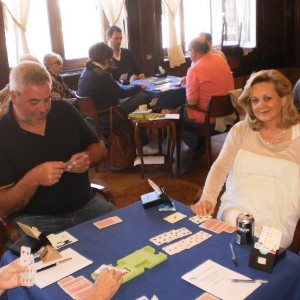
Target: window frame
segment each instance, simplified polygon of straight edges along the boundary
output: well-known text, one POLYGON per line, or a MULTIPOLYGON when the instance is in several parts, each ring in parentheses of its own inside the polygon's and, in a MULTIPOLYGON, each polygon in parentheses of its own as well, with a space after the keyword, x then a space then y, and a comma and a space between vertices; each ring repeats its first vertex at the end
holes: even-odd
MULTIPOLYGON (((64 63, 63 68, 64 71, 77 70, 82 69, 84 65, 88 59, 88 56, 83 58, 71 59, 65 59, 65 53, 63 37, 61 17, 60 9, 59 5, 58 0, 47 0, 47 7, 49 22, 50 34, 52 49, 53 52, 60 54, 63 59, 64 63)), ((106 30, 109 26, 108 20, 103 12, 104 22, 104 29, 106 30)))
MULTIPOLYGON (((183 0, 181 0, 180 3, 179 10, 180 28, 180 37, 181 39, 180 44, 182 48, 184 54, 187 58, 188 54, 187 53, 188 49, 185 49, 185 39, 184 14, 184 5, 183 0)), ((234 46, 230 45, 223 45, 224 37, 223 35, 222 38, 219 44, 217 44, 213 45, 220 49, 227 49, 229 50, 233 48, 244 48, 239 44, 234 46)), ((164 58, 167 59, 168 59, 168 48, 163 48, 164 58)), ((224 11, 226 7, 226 0, 222 0, 222 11, 223 15, 225 13, 224 11)), ((253 48, 257 47, 257 43, 256 41, 256 46, 253 48)))

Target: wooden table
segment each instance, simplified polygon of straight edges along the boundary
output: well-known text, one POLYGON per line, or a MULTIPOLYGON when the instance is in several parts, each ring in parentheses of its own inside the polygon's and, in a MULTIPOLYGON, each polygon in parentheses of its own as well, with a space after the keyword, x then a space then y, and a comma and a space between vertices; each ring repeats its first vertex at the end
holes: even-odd
POLYGON ((173 170, 172 166, 174 162, 173 156, 177 140, 176 120, 172 119, 165 119, 149 120, 145 118, 130 118, 131 121, 135 128, 134 133, 138 154, 138 158, 140 159, 141 171, 141 177, 144 178, 144 172, 145 166, 150 167, 166 167, 173 178, 173 170), (140 132, 141 128, 152 129, 158 129, 158 135, 159 153, 155 155, 144 155, 140 137, 140 132), (167 148, 165 152, 163 152, 162 144, 163 136, 163 132, 166 133, 168 140, 167 144, 167 148), (160 163, 153 162, 154 158, 162 157, 164 162, 160 163))

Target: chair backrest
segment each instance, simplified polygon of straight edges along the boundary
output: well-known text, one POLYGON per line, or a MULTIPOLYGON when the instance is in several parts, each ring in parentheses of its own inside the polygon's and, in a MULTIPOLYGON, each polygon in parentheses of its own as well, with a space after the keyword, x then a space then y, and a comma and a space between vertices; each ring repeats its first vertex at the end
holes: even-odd
POLYGON ((94 101, 89 97, 77 97, 75 103, 75 104, 82 115, 85 117, 95 118, 97 114, 97 110, 94 101))
POLYGON ((88 97, 81 97, 77 96, 76 100, 75 105, 86 120, 91 119, 92 119, 93 125, 98 136, 104 138, 108 133, 100 126, 99 117, 102 114, 108 114, 109 116, 109 108, 100 110, 97 110, 96 106, 92 98, 88 97))
MULTIPOLYGON (((207 112, 205 115, 205 119, 206 129, 207 130, 212 133, 211 134, 211 135, 215 134, 219 134, 221 132, 215 132, 215 130, 211 129, 210 123, 210 119, 212 118, 216 118, 225 117, 235 113, 237 117, 235 121, 233 122, 235 123, 239 121, 239 115, 232 103, 231 98, 229 94, 226 95, 218 96, 212 96, 210 101, 209 104, 207 112)), ((230 131, 228 130, 233 126, 227 126, 227 127, 226 131, 230 131)))
POLYGON ((209 104, 208 113, 209 117, 213 117, 214 118, 219 117, 223 117, 231 114, 236 112, 236 111, 232 104, 231 99, 229 94, 225 95, 219 96, 212 96, 209 104))

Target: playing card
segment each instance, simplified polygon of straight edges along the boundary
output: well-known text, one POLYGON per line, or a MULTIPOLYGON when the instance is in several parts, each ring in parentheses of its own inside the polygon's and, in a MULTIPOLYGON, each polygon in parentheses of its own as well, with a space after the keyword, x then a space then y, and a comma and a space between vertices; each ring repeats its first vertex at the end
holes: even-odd
POLYGON ((98 221, 94 223, 93 223, 97 228, 102 229, 115 224, 122 222, 122 219, 118 218, 120 217, 114 216, 112 217, 110 217, 103 220, 98 221))
POLYGON ((219 234, 220 233, 224 231, 230 233, 234 232, 236 229, 235 227, 225 222, 218 220, 214 219, 210 219, 199 225, 199 227, 204 228, 208 230, 212 231, 219 234))
POLYGON ((149 239, 151 242, 158 246, 163 244, 168 243, 172 241, 187 235, 191 234, 192 232, 187 229, 188 228, 183 227, 176 230, 172 230, 168 232, 166 232, 151 238, 152 239, 149 239))
POLYGON ((92 286, 92 282, 87 279, 83 276, 76 277, 70 276, 67 277, 57 282, 62 289, 74 299, 80 300, 85 298, 86 297, 89 290, 92 286))
POLYGON ((183 219, 183 218, 187 217, 187 216, 179 212, 175 212, 177 213, 174 213, 164 218, 164 220, 168 222, 173 224, 183 219))
POLYGON ((82 290, 75 293, 74 293, 73 297, 75 298, 73 299, 79 300, 83 300, 87 299, 87 296, 90 291, 91 287, 89 287, 87 288, 82 290))
POLYGON ((118 271, 122 273, 122 277, 123 276, 129 273, 129 270, 126 268, 120 268, 114 267, 110 265, 109 265, 104 264, 100 266, 94 273, 95 273, 99 274, 101 270, 106 268, 107 269, 110 271, 110 270, 114 270, 118 271))
POLYGON ((206 292, 204 293, 196 299, 194 300, 218 300, 220 299, 216 297, 206 292))
POLYGON ((227 225, 224 229, 223 227, 223 231, 228 233, 232 233, 236 231, 236 227, 229 224, 227 224, 227 225))
POLYGON ((199 226, 199 227, 204 228, 209 230, 218 224, 219 224, 219 221, 215 219, 210 219, 206 221, 199 226))
POLYGON ((190 217, 189 220, 196 224, 199 224, 213 217, 210 215, 207 216, 202 217, 196 216, 190 217))
POLYGON ((83 290, 84 290, 91 287, 92 285, 92 283, 86 279, 85 280, 74 286, 70 287, 64 290, 67 292, 67 293, 73 296, 75 294, 82 291, 83 290))
POLYGON ((203 231, 199 231, 199 232, 177 242, 169 245, 162 248, 167 254, 172 255, 173 255, 182 251, 185 250, 189 249, 211 237, 212 235, 207 233, 203 231))
POLYGON ((63 290, 64 288, 64 290, 76 285, 80 283, 85 281, 87 279, 83 276, 78 276, 80 277, 76 277, 71 280, 66 281, 66 282, 58 284, 60 285, 63 290))
POLYGON ((31 249, 28 247, 22 246, 21 248, 20 263, 22 266, 26 266, 26 268, 24 272, 20 273, 21 282, 21 286, 25 286, 28 287, 33 286, 34 282, 35 269, 34 264, 34 259, 32 254, 31 253, 31 249))
POLYGON ((74 279, 74 277, 73 276, 69 276, 67 277, 66 277, 62 279, 57 282, 59 285, 63 285, 63 284, 68 282, 74 279))

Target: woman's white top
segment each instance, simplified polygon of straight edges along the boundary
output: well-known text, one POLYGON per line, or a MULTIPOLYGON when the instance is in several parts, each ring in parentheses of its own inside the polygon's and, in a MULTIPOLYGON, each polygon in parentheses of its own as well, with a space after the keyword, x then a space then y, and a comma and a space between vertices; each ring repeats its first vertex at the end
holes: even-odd
POLYGON ((288 247, 292 242, 294 231, 300 215, 300 179, 299 174, 300 168, 300 128, 299 124, 292 126, 292 140, 278 144, 268 144, 264 142, 259 132, 251 130, 245 121, 236 124, 229 133, 225 142, 222 150, 218 158, 212 167, 207 179, 200 201, 207 200, 215 204, 220 191, 227 177, 225 193, 221 196, 221 204, 218 213, 218 218, 235 226, 237 215, 241 212, 249 212, 254 216, 255 222, 255 235, 259 236, 262 225, 267 225, 278 229, 282 231, 281 247, 288 247))

